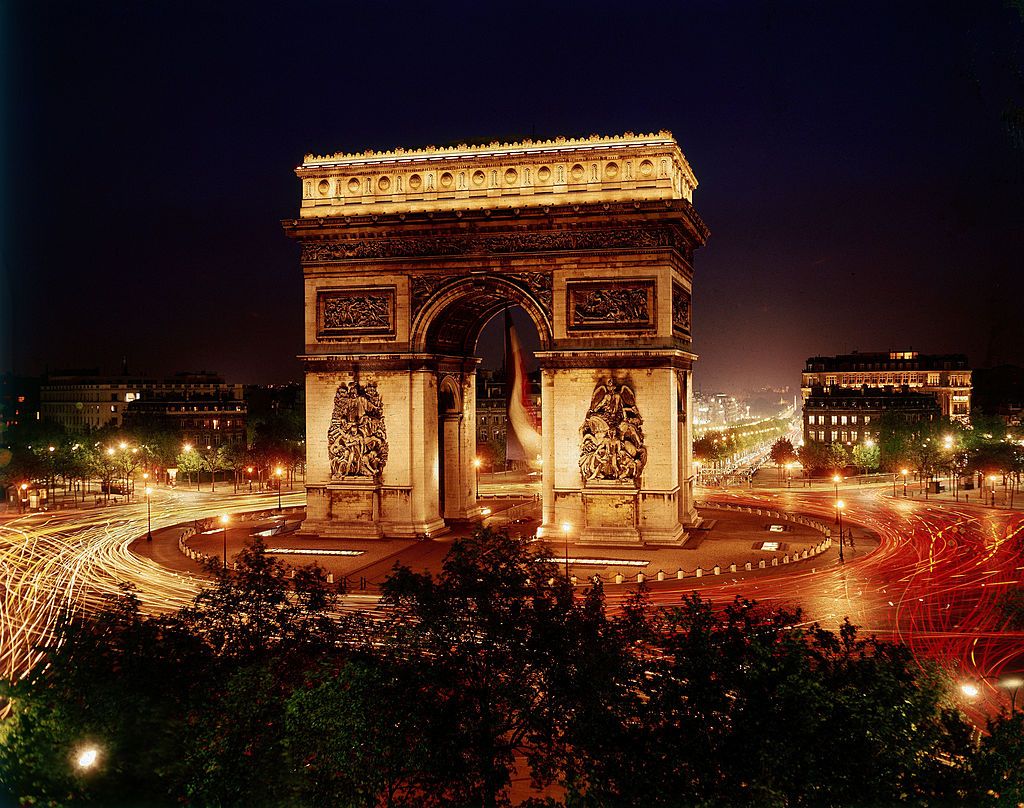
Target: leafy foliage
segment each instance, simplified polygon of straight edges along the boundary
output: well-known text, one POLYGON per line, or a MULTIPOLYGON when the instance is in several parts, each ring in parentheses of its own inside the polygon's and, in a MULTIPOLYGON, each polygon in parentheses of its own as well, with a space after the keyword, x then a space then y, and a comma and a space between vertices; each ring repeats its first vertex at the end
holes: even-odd
POLYGON ((0 745, 0 784, 26 804, 329 806, 495 806, 507 804, 513 773, 528 771, 536 786, 555 784, 563 795, 533 804, 578 806, 1009 805, 1022 796, 1021 716, 996 718, 979 748, 971 743, 968 724, 947 705, 945 680, 901 646, 862 637, 847 621, 835 632, 807 624, 800 612, 738 600, 720 610, 694 593, 672 607, 654 607, 643 589, 608 616, 600 583, 575 594, 541 546, 484 529, 454 544, 437 577, 396 566, 376 617, 339 616, 323 571, 314 566, 291 572, 256 543, 239 557, 238 569, 210 568, 215 582, 187 609, 173 616, 144 618, 131 591, 93 618, 69 621, 48 653, 48 664, 7 688, 14 710, 0 745), (99 766, 85 773, 70 763, 75 749, 88 740, 102 750, 99 766))

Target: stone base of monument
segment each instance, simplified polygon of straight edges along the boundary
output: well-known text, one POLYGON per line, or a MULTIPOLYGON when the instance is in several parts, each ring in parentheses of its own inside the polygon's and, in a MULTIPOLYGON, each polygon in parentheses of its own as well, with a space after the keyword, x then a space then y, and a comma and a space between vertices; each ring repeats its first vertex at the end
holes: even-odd
POLYGON ((307 485, 307 516, 298 535, 346 539, 417 538, 431 538, 449 532, 443 519, 423 520, 414 519, 409 512, 409 489, 384 486, 371 479, 352 478, 320 485, 307 485))
POLYGON ((659 515, 649 506, 641 510, 641 498, 651 499, 649 495, 637 490, 632 483, 624 481, 588 481, 581 495, 583 523, 577 543, 583 545, 658 545, 679 546, 685 543, 687 535, 669 508, 665 508, 663 524, 651 524, 659 515), (642 521, 640 513, 646 514, 642 521))

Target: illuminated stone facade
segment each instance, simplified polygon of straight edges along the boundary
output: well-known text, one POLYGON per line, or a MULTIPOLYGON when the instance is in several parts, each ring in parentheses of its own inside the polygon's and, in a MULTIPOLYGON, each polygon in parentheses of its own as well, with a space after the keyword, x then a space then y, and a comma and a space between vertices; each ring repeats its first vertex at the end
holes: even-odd
POLYGON ((809 358, 802 373, 802 393, 805 403, 815 387, 827 389, 858 388, 865 386, 878 389, 907 387, 911 391, 933 395, 943 417, 967 423, 970 416, 972 381, 972 372, 964 354, 936 355, 921 354, 916 351, 892 351, 887 352, 856 353, 834 356, 818 356, 809 358))
POLYGON ((690 202, 697 181, 671 134, 651 134, 306 158, 296 171, 302 186, 300 217, 283 222, 287 234, 299 242, 305 281, 305 363, 307 394, 307 530, 340 537, 432 535, 444 529, 446 521, 478 518, 473 461, 476 435, 476 343, 483 325, 511 302, 527 311, 540 335, 543 435, 543 535, 558 535, 566 522, 579 542, 680 543, 694 518, 690 448, 692 259, 709 234, 690 202), (376 422, 357 427, 358 416, 339 416, 336 398, 352 389, 371 392, 386 426, 386 461, 377 453, 362 474, 346 474, 367 441, 360 430, 380 436, 376 422))

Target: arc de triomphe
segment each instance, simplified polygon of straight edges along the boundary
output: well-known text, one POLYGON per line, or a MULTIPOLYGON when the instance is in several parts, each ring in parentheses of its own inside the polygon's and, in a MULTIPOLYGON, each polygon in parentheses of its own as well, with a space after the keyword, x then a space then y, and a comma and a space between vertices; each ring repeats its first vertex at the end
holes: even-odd
POLYGON ((694 250, 704 244, 709 232, 692 205, 695 176, 670 132, 662 133, 306 157, 296 171, 303 189, 299 218, 284 221, 285 232, 300 243, 305 286, 305 366, 307 413, 307 519, 304 530, 342 538, 435 535, 450 521, 478 518, 474 475, 476 342, 485 323, 510 303, 525 308, 539 332, 542 381, 542 536, 555 537, 568 522, 576 542, 679 544, 695 519, 691 467, 691 302, 694 250))

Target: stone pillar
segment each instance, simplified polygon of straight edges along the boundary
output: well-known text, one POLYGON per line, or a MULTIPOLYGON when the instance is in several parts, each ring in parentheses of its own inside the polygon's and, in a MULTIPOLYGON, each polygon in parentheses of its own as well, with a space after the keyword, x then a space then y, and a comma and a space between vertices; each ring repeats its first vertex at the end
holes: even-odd
MULTIPOLYGON (((653 366, 615 369, 613 357, 603 352, 547 352, 539 356, 543 366, 544 510, 540 535, 552 541, 560 540, 562 523, 570 523, 572 539, 583 544, 681 544, 686 538, 680 519, 681 451, 675 371, 663 357, 652 355, 647 362, 653 366), (640 413, 646 460, 638 479, 605 474, 596 480, 581 470, 581 451, 585 425, 594 414, 592 407, 600 408, 608 378, 625 387, 628 398, 635 397, 635 409, 640 413)), ((588 432, 601 431, 600 421, 589 423, 588 432)))

